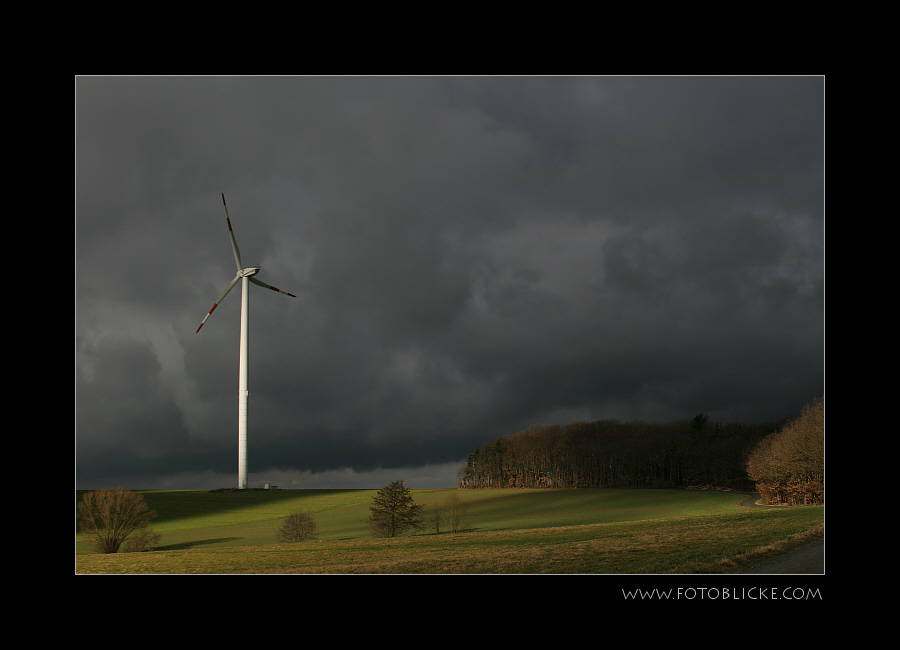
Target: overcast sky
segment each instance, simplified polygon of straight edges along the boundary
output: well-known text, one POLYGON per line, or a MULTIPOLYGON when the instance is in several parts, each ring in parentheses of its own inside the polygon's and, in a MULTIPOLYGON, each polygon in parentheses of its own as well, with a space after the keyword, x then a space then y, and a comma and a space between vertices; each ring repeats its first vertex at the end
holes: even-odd
POLYGON ((249 484, 304 488, 377 488, 396 478, 415 488, 454 486, 466 458, 478 445, 535 424, 607 419, 666 423, 706 412, 714 422, 760 423, 793 416, 824 391, 824 78, 816 77, 79 77, 75 78, 75 487, 212 488, 237 486, 240 286, 231 292, 199 332, 199 323, 236 272, 221 197, 223 192, 245 266, 260 264, 259 279, 297 295, 293 298, 250 285, 249 484))

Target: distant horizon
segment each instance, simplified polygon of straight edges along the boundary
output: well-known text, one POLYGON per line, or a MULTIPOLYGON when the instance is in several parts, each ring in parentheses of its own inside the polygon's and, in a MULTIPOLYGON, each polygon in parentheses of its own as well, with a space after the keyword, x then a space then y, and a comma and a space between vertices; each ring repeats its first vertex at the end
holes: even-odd
MULTIPOLYGON (((468 456, 457 463, 447 463, 440 466, 427 465, 420 468, 377 469, 370 473, 362 473, 358 476, 348 468, 331 472, 315 473, 305 472, 294 476, 276 471, 266 472, 250 472, 251 477, 257 474, 285 476, 287 480, 318 481, 352 481, 354 485, 297 485, 289 483, 282 484, 275 480, 261 481, 257 487, 251 479, 249 489, 258 489, 267 483, 285 490, 360 490, 379 489, 393 480, 403 480, 405 485, 411 489, 458 489, 458 473, 465 468, 468 456), (444 483, 439 485, 412 485, 410 481, 416 483, 429 479, 417 474, 417 470, 428 476, 433 476, 435 472, 439 473, 442 477, 444 483), (456 477, 452 485, 447 483, 447 473, 452 471, 456 477), (377 487, 362 487, 362 481, 378 482, 377 487), (364 478, 374 474, 380 477, 376 479, 364 478), (412 479, 404 478, 403 474, 412 475, 412 479)), ((136 490, 220 490, 237 489, 236 471, 229 485, 208 486, 213 479, 206 474, 187 480, 195 484, 190 487, 179 487, 172 485, 135 488, 126 488, 136 490), (204 485, 199 485, 196 481, 201 481, 204 485)), ((747 426, 774 424, 799 417, 800 410, 796 414, 770 421, 750 423, 733 422, 725 423, 715 421, 711 423, 725 426, 732 424, 747 426)), ((98 487, 86 487, 76 486, 76 490, 90 490, 127 486, 105 484, 98 487)), ((479 445, 487 444, 499 437, 520 433, 524 429, 482 441, 479 445)), ((638 420, 621 420, 622 423, 642 422, 638 420)), ((555 423, 559 426, 564 426, 574 421, 555 423)), ((166 479, 174 483, 177 479, 166 479)), ((680 420, 676 420, 665 424, 671 424, 680 420)), ((227 481, 222 474, 222 481, 227 481)))

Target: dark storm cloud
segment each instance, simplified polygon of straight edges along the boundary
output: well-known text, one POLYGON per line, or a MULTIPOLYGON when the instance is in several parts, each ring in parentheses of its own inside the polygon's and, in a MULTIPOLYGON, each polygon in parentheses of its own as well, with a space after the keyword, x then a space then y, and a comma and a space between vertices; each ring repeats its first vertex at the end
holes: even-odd
POLYGON ((197 335, 196 326, 235 272, 220 196, 224 191, 245 264, 261 264, 260 279, 297 294, 296 298, 251 289, 250 481, 329 487, 386 468, 390 479, 449 464, 437 482, 453 485, 452 469, 480 443, 538 422, 609 418, 670 421, 706 411, 713 420, 759 422, 794 415, 824 389, 824 79, 811 77, 213 78, 86 77, 76 82, 76 436, 79 485, 134 477, 148 485, 219 487, 235 482, 239 287, 232 292, 197 335))

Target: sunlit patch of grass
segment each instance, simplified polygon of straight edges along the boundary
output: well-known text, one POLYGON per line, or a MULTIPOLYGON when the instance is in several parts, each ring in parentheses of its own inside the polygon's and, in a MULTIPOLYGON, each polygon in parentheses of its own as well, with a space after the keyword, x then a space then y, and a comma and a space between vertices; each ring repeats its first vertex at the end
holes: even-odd
POLYGON ((424 574, 585 573, 608 574, 680 574, 732 572, 751 559, 797 544, 821 534, 823 512, 820 507, 772 510, 742 509, 732 513, 647 521, 429 535, 425 534, 391 539, 322 540, 296 544, 274 544, 240 547, 204 548, 129 554, 77 556, 79 573, 225 573, 424 574))

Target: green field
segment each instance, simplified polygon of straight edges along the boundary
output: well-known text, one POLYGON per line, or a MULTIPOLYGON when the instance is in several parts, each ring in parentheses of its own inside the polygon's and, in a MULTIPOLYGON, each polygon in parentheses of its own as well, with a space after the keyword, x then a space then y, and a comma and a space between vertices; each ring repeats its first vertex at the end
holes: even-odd
POLYGON ((595 489, 575 490, 460 490, 452 489, 413 489, 414 502, 425 506, 425 512, 444 509, 449 495, 458 495, 466 507, 466 532, 438 534, 431 530, 394 539, 373 539, 368 535, 367 519, 375 490, 301 490, 221 492, 191 491, 140 491, 158 516, 150 527, 162 536, 155 551, 104 555, 92 552, 90 541, 76 535, 76 573, 547 573, 684 574, 732 572, 768 554, 823 533, 824 509, 820 507, 750 508, 738 505, 747 495, 716 491, 595 489), (277 544, 275 534, 285 516, 299 509, 311 512, 318 525, 318 540, 296 544, 277 544))

